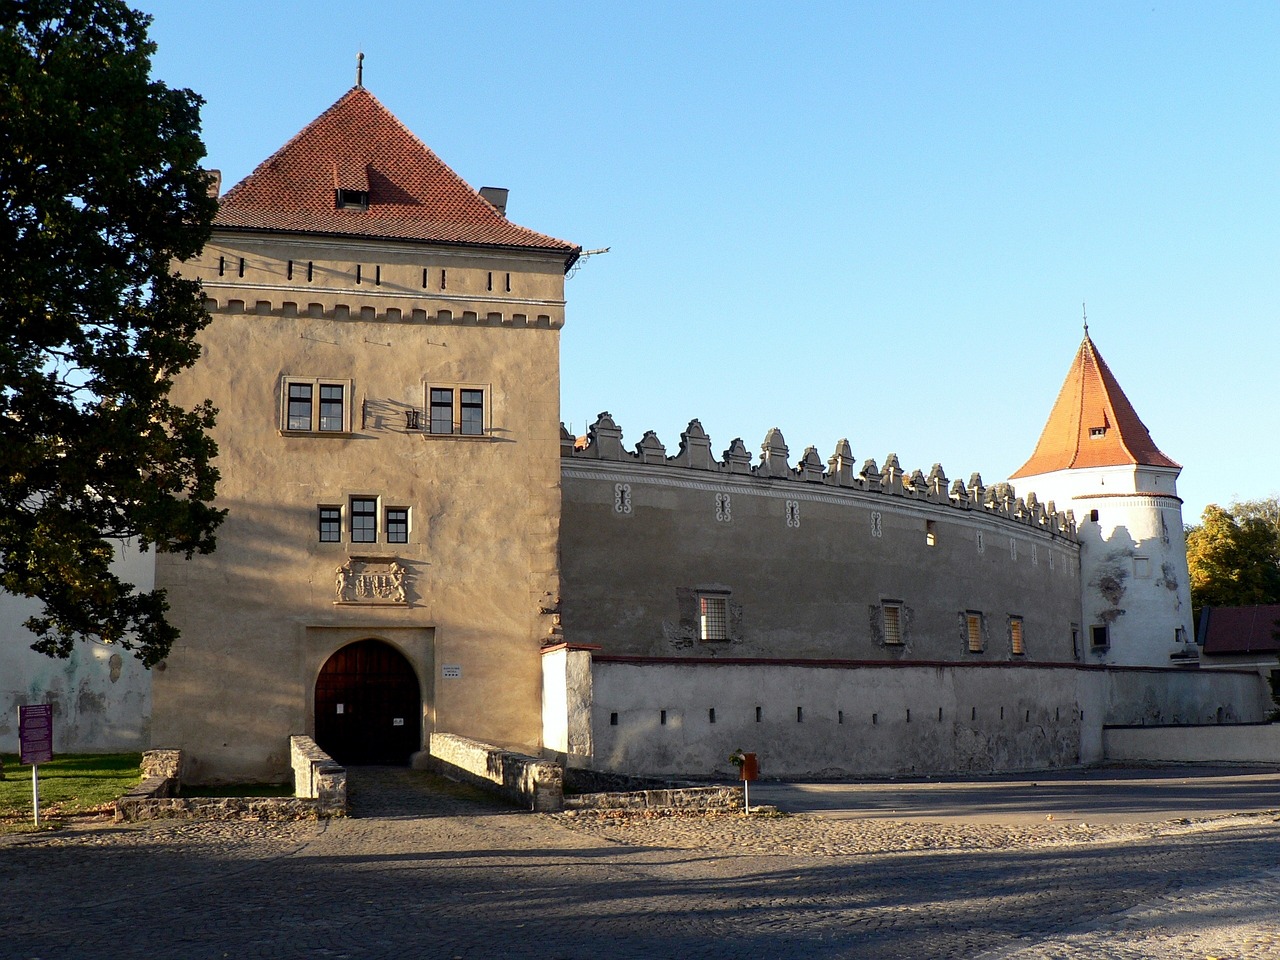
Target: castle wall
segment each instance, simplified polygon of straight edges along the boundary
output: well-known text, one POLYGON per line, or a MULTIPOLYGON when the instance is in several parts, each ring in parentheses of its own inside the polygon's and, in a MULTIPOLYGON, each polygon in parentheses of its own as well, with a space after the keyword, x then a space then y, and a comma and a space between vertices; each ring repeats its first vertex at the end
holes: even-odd
POLYGON ((686 658, 628 658, 596 654, 592 667, 593 769, 659 776, 733 776, 728 756, 738 749, 757 753, 766 777, 817 777, 1010 772, 1097 763, 1106 759, 1104 737, 1113 724, 1256 722, 1265 716, 1265 696, 1257 677, 1250 674, 1041 664, 822 662, 686 658))
POLYGON ((589 447, 563 459, 562 604, 565 638, 573 643, 598 644, 606 654, 1007 662, 1012 661, 1073 662, 1073 637, 1079 618, 1078 549, 1073 532, 1058 515, 1014 499, 1006 487, 998 501, 977 482, 950 492, 939 467, 928 482, 919 472, 906 478, 890 457, 883 472, 870 462, 854 476, 845 444, 825 470, 811 450, 793 471, 779 433, 772 430, 760 465, 753 469, 727 454, 724 462, 689 457, 700 427, 687 436, 681 455, 667 459, 648 435, 634 456, 609 443, 617 427, 602 417, 589 447), (727 596, 728 637, 721 641, 701 638, 699 597, 704 594, 727 596), (980 618, 980 650, 970 650, 969 615, 980 618), (886 608, 894 608, 900 638, 886 621, 886 608), (1019 622, 1023 652, 1015 652, 1014 619, 1019 622))
MULTIPOLYGON (((22 624, 41 610, 37 600, 0 593, 0 698, 0 742, 5 753, 18 750, 19 705, 49 703, 53 706, 54 753, 136 751, 149 748, 152 717, 151 675, 130 652, 115 646, 84 642, 75 644, 68 659, 54 659, 29 649, 35 638, 22 624)), ((142 591, 152 590, 154 583, 154 553, 140 553, 129 545, 120 545, 113 566, 116 574, 142 591)))
POLYGON ((352 241, 345 253, 330 240, 269 239, 220 233, 192 266, 204 281, 214 319, 201 336, 202 360, 177 380, 175 400, 188 405, 209 396, 219 408, 219 506, 229 510, 214 554, 190 560, 162 556, 156 579, 170 591, 174 622, 183 634, 155 681, 155 742, 183 746, 192 781, 280 778, 287 772, 289 735, 315 735, 315 684, 323 665, 341 646, 369 637, 387 642, 410 661, 423 697, 417 743, 435 728, 530 750, 540 747, 541 668, 537 648, 549 625, 542 611, 559 590, 556 545, 559 522, 558 329, 563 320, 562 259, 352 241), (466 299, 480 273, 457 293, 467 310, 450 311, 444 301, 412 289, 412 279, 440 269, 441 258, 537 276, 538 313, 499 292, 466 299), (288 386, 308 380, 344 387, 343 430, 288 429, 288 386), (438 385, 482 391, 484 428, 479 436, 431 434, 429 388, 438 385), (353 498, 376 502, 375 542, 357 542, 352 529, 353 498), (389 541, 387 509, 407 510, 407 543, 389 541), (334 542, 321 541, 322 507, 337 510, 339 535, 334 542), (305 265, 339 261, 349 269, 319 271, 307 283, 305 265), (363 263, 359 285, 351 264, 363 263))

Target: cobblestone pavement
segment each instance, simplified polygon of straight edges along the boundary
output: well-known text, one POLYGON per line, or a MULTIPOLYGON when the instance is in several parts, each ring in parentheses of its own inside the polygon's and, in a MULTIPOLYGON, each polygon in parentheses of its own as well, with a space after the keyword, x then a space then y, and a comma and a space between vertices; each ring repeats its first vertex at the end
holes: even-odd
POLYGON ((0 959, 73 958, 465 958, 536 957, 545 960, 605 958, 980 958, 984 960, 1075 960, 1081 958, 1280 960, 1280 814, 1138 824, 1009 825, 810 817, 537 815, 511 811, 406 770, 365 769, 353 773, 353 818, 325 823, 157 823, 138 825, 79 825, 57 833, 0 837, 0 959))

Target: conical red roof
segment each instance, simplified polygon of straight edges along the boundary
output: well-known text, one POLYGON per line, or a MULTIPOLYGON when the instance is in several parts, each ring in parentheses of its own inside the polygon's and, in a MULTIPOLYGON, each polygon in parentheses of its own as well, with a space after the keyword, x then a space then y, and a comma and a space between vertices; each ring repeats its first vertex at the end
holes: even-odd
POLYGON ((576 258, 580 247, 511 223, 452 170, 363 87, 357 85, 223 196, 215 223, 220 226, 276 231, 531 248, 563 254, 567 268, 576 258), (368 209, 337 208, 335 189, 367 192, 368 209))
POLYGON ((1010 479, 1038 475, 1065 469, 1135 464, 1140 465, 1181 468, 1158 449, 1121 388, 1087 333, 1074 360, 1032 456, 1010 479))

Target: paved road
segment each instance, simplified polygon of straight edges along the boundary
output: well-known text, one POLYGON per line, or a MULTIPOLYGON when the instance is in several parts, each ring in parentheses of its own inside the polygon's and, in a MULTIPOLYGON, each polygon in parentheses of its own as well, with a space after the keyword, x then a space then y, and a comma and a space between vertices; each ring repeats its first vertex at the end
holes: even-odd
POLYGON ((1198 768, 1077 771, 974 781, 908 781, 869 783, 759 783, 751 786, 751 804, 775 804, 780 810, 838 817, 946 820, 956 818, 971 822, 1030 823, 1050 817, 1063 822, 1116 823, 1192 817, 1202 818, 1237 812, 1280 810, 1280 771, 1236 768, 1198 768))
MULTIPOLYGON (((1099 958, 1274 960, 1279 957, 1280 836, 1275 817, 1236 818, 1216 827, 1093 844, 828 855, 768 846, 769 830, 856 831, 859 824, 821 818, 751 819, 766 852, 743 852, 723 842, 722 824, 742 831, 744 821, 708 820, 700 847, 629 843, 621 819, 584 831, 560 817, 515 813, 453 792, 423 792, 421 776, 398 770, 353 771, 353 819, 325 824, 157 824, 0 839, 0 958, 18 960, 162 958, 533 958, 556 960, 599 958, 982 958, 986 960, 1078 960, 1099 958)), ((905 836, 929 837, 929 824, 901 825, 905 836)))

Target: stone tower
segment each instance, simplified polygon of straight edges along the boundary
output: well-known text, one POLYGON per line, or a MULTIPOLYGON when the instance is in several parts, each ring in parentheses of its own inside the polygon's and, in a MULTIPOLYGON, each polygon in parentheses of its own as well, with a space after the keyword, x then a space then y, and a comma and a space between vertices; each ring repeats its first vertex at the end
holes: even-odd
POLYGON ((174 397, 188 405, 210 397, 218 408, 219 505, 228 511, 214 554, 187 561, 167 555, 157 562, 156 583, 166 588, 182 640, 154 681, 154 740, 181 747, 192 782, 285 777, 290 734, 310 734, 340 762, 404 762, 436 730, 537 750, 541 739, 541 642, 548 633, 547 601, 559 594, 557 547, 560 511, 559 333, 564 321, 564 278, 580 249, 507 220, 505 189, 472 189, 370 93, 358 84, 222 197, 212 236, 201 256, 180 268, 202 280, 211 322, 200 336, 202 356, 175 384, 174 397))
POLYGON ((1084 662, 1168 667, 1194 658, 1189 581, 1181 507, 1175 484, 1182 467, 1159 450, 1088 334, 1087 329, 1032 457, 1010 477, 1022 488, 1075 513, 1081 550, 1081 621, 1075 632, 1077 654, 1084 662))

